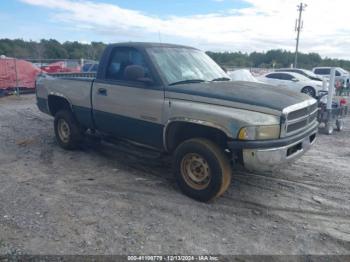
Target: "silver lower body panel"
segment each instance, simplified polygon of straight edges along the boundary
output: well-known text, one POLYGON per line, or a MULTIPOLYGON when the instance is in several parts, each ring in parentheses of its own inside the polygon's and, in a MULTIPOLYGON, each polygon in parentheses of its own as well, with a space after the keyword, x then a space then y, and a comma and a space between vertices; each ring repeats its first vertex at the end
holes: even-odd
POLYGON ((306 152, 310 149, 311 145, 315 143, 316 139, 316 132, 298 141, 282 147, 273 148, 255 149, 243 149, 242 151, 244 167, 250 171, 262 172, 271 171, 282 167, 294 161, 302 156, 306 152))

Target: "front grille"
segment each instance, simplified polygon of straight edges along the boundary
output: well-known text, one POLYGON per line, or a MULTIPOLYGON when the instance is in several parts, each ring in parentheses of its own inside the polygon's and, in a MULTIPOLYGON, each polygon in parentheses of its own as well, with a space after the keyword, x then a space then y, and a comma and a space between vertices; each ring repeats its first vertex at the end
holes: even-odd
POLYGON ((317 108, 318 110, 318 104, 316 103, 312 104, 314 105, 309 106, 309 112, 311 112, 311 113, 315 111, 317 108))
POLYGON ((317 119, 317 115, 318 109, 316 101, 307 101, 300 104, 289 107, 291 108, 286 108, 283 112, 285 116, 285 121, 283 124, 282 129, 281 136, 287 136, 292 135, 307 128, 313 124, 317 119))
POLYGON ((314 113, 309 116, 309 121, 310 123, 314 121, 317 117, 318 111, 317 113, 317 109, 314 113))
POLYGON ((304 127, 308 124, 307 119, 306 120, 302 120, 302 121, 291 124, 290 123, 287 127, 287 133, 289 133, 295 131, 304 127))
POLYGON ((303 108, 295 111, 288 114, 288 120, 293 120, 304 116, 307 115, 308 111, 308 110, 307 106, 306 108, 303 108))

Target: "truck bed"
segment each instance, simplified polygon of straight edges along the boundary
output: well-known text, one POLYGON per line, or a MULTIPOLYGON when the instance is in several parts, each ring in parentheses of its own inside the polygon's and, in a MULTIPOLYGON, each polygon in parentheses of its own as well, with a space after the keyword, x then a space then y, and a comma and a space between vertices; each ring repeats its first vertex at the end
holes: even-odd
POLYGON ((44 75, 38 78, 36 88, 38 105, 41 110, 50 114, 51 110, 48 106, 48 100, 50 99, 50 95, 53 95, 64 98, 72 105, 72 109, 79 122, 88 127, 91 126, 92 122, 91 111, 92 107, 91 98, 91 90, 94 79, 90 77, 72 76, 68 76, 66 73, 65 76, 57 77, 50 76, 48 75, 44 75))

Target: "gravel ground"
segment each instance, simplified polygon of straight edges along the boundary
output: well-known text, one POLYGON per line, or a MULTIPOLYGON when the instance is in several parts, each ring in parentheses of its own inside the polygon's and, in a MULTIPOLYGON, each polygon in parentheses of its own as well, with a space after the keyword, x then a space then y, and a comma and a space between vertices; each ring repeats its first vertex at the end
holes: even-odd
POLYGON ((180 193, 172 176, 169 159, 163 158, 154 153, 122 143, 115 145, 105 143, 101 145, 87 144, 81 151, 67 152, 57 146, 54 137, 52 118, 39 112, 33 95, 19 97, 0 98, 0 254, 20 253, 31 254, 229 254, 350 254, 350 119, 346 120, 345 130, 330 136, 320 134, 314 148, 294 164, 282 170, 266 174, 256 174, 235 170, 232 184, 227 193, 211 204, 200 203, 188 198, 180 193))

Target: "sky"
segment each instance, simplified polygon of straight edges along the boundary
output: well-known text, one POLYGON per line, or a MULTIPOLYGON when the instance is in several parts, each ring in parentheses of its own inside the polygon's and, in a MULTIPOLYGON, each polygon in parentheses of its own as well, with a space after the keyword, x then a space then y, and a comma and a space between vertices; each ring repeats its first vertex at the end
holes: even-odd
MULTIPOLYGON (((301 0, 98 0, 0 0, 0 38, 21 38, 25 40, 35 40, 53 38, 62 42, 67 41, 77 41, 85 43, 93 41, 101 41, 107 43, 127 41, 146 41, 176 43, 194 46, 203 50, 220 51, 239 51, 243 52, 264 51, 275 49, 295 50, 295 23, 297 16, 297 6, 301 0)), ((307 6, 303 16, 303 27, 300 40, 300 52, 317 52, 323 57, 350 59, 350 0, 304 0, 307 6)))

